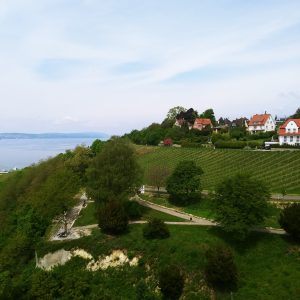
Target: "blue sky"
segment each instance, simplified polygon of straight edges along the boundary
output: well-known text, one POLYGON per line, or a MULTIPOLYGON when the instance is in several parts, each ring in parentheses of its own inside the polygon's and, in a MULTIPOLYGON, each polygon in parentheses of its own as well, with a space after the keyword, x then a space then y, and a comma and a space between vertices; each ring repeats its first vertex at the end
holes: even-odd
POLYGON ((213 107, 217 116, 230 117, 250 116, 255 113, 261 113, 266 110, 274 115, 284 116, 293 113, 300 104, 300 1, 276 0, 251 1, 225 0, 161 0, 116 0, 0 0, 0 132, 22 131, 31 132, 60 131, 102 131, 112 134, 121 134, 135 128, 141 128, 152 122, 161 122, 170 107, 180 105, 187 108, 192 107, 200 111, 213 107))

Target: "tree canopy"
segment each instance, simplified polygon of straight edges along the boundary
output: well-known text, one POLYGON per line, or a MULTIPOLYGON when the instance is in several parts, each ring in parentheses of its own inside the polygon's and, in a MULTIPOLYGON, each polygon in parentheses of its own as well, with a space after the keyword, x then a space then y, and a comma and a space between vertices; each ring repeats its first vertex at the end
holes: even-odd
POLYGON ((295 113, 295 114, 292 115, 291 118, 298 119, 300 119, 300 108, 298 108, 295 113))
POLYGON ((216 120, 214 112, 215 111, 211 108, 206 110, 200 115, 200 118, 205 118, 210 119, 213 125, 216 125, 216 120))
POLYGON ((181 106, 177 106, 172 108, 168 111, 166 118, 166 119, 170 120, 174 120, 175 121, 177 115, 181 113, 182 112, 186 112, 187 110, 187 109, 181 106))
POLYGON ((141 170, 136 160, 134 149, 128 142, 119 138, 107 142, 103 147, 102 151, 98 153, 91 163, 91 164, 87 171, 87 176, 88 180, 87 185, 87 192, 89 196, 96 200, 98 204, 102 202, 115 201, 121 201, 127 199, 129 195, 141 182, 141 170))
POLYGON ((195 201, 199 199, 201 194, 200 176, 204 173, 201 167, 197 166, 195 162, 187 160, 187 161, 180 161, 171 175, 167 180, 166 188, 170 196, 170 200, 178 204, 185 205, 195 201))
POLYGON ((217 186, 214 201, 214 205, 217 216, 216 221, 223 227, 225 231, 232 233, 237 239, 244 239, 253 227, 262 224, 265 218, 268 214, 268 201, 270 197, 270 193, 269 190, 263 182, 254 178, 253 178, 246 174, 238 174, 234 176, 226 179, 217 186))

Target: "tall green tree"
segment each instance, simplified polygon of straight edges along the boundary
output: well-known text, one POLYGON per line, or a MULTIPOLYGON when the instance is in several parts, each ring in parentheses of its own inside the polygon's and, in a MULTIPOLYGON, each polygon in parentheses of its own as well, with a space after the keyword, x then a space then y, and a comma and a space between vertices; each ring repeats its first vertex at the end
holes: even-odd
POLYGON ((110 201, 121 201, 127 199, 129 195, 133 192, 135 188, 139 186, 141 182, 141 170, 137 162, 135 152, 132 146, 125 140, 119 138, 110 141, 105 144, 101 152, 96 155, 87 171, 87 192, 89 196, 96 200, 98 204, 110 201))
POLYGON ((200 115, 201 118, 205 118, 210 119, 213 125, 216 125, 216 120, 214 112, 215 111, 211 108, 206 110, 200 115))
POLYGON ((168 111, 166 118, 166 119, 170 120, 174 120, 175 121, 177 115, 182 112, 186 112, 187 110, 187 109, 181 106, 177 106, 172 108, 168 111))
POLYGON ((170 196, 170 200, 178 204, 182 205, 186 205, 193 202, 198 200, 201 196, 201 192, 200 177, 203 173, 202 168, 196 165, 195 161, 190 161, 186 160, 188 161, 183 161, 179 162, 175 169, 169 178, 168 177, 166 188, 170 196))
POLYGON ((268 216, 268 201, 270 198, 270 192, 266 185, 261 181, 244 174, 238 174, 226 179, 217 186, 214 201, 214 205, 217 216, 216 221, 223 227, 225 231, 232 233, 235 238, 242 240, 246 238, 251 228, 261 225, 266 217, 268 216))
POLYGON ((295 114, 292 115, 291 118, 298 119, 300 119, 300 108, 298 108, 295 113, 295 114))

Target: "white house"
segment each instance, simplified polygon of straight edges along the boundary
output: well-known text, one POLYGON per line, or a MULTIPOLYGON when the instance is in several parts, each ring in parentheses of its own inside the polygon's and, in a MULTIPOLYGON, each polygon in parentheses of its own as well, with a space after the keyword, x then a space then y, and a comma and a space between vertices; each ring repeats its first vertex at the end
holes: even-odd
POLYGON ((275 131, 276 125, 274 120, 271 114, 265 114, 257 114, 253 116, 252 117, 249 122, 248 127, 248 131, 252 134, 254 134, 264 132, 268 132, 275 131))
POLYGON ((279 128, 278 132, 279 140, 280 145, 288 144, 289 145, 300 145, 300 119, 289 119, 279 128))

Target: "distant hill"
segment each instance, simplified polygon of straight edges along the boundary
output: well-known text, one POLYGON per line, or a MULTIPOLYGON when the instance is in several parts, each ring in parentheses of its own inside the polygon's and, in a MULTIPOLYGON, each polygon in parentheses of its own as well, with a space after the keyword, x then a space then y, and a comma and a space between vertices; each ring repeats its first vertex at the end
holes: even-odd
POLYGON ((65 138, 63 139, 70 138, 95 138, 104 139, 109 138, 109 135, 105 134, 106 133, 88 132, 84 132, 82 133, 42 133, 38 134, 30 133, 0 133, 0 139, 50 139, 65 138))

